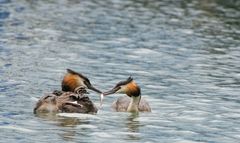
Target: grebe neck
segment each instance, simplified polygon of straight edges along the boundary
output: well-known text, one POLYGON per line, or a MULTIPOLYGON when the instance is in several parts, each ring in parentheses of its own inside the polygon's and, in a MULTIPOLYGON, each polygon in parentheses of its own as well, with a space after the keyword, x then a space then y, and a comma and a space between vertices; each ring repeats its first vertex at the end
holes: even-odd
POLYGON ((139 96, 131 96, 131 100, 129 105, 127 109, 128 112, 138 112, 139 111, 138 108, 141 98, 140 94, 139 96))

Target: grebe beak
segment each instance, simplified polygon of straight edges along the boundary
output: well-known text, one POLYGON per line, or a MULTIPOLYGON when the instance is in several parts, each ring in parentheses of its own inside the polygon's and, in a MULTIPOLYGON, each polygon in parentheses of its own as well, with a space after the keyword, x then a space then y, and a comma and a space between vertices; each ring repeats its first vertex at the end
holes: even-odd
POLYGON ((121 87, 116 87, 112 89, 103 93, 104 96, 116 93, 121 87))
POLYGON ((101 94, 102 92, 91 85, 89 85, 88 88, 96 92, 101 94))

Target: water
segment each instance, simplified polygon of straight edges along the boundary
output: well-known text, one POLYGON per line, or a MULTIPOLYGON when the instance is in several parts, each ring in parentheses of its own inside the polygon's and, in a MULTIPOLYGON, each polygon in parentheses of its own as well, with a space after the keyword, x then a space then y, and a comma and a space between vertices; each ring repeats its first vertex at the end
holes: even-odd
MULTIPOLYGON (((39 142, 90 142, 94 143, 103 142, 133 142, 192 143, 237 143, 240 139, 240 28, 240 3, 236 0, 211 0, 197 1, 193 0, 175 1, 133 0, 129 1, 111 0, 104 1, 90 0, 68 0, 44 0, 40 1, 32 0, 0 0, 0 123, 0 142, 18 142, 22 143, 39 142), (120 95, 113 95, 105 98, 103 107, 97 115, 67 114, 35 116, 32 111, 37 99, 47 93, 60 88, 60 84, 66 68, 70 68, 80 72, 87 76, 96 87, 104 91, 112 88, 117 82, 126 79, 130 74, 141 87, 143 97, 148 100, 152 108, 152 113, 142 113, 138 115, 110 111, 110 105, 120 95)), ((90 98, 99 106, 99 96, 90 90, 90 98)))

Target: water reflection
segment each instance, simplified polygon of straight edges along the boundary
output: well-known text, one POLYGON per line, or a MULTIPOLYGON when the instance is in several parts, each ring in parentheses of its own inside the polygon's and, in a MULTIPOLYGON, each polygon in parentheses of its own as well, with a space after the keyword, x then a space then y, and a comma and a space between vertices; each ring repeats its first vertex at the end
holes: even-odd
POLYGON ((128 130, 127 130, 130 134, 126 135, 128 136, 128 140, 140 140, 141 138, 138 133, 139 133, 139 129, 142 125, 141 124, 138 120, 135 120, 139 117, 139 113, 129 113, 131 114, 127 117, 126 121, 126 125, 128 130), (132 132, 134 134, 131 134, 132 132))
MULTIPOLYGON (((35 116, 45 120, 46 121, 52 121, 56 122, 57 127, 58 126, 65 127, 75 127, 75 126, 80 124, 81 123, 80 119, 73 117, 61 117, 56 114, 52 113, 38 113, 40 114, 36 114, 35 116)), ((85 121, 84 123, 86 123, 85 121)))
POLYGON ((133 132, 139 132, 139 126, 140 128, 139 121, 138 120, 134 120, 139 117, 139 113, 130 113, 130 114, 127 119, 126 122, 127 128, 128 126, 128 131, 133 132))
POLYGON ((58 135, 64 140, 67 141, 74 141, 75 140, 76 132, 75 130, 68 129, 64 129, 63 131, 64 133, 58 135))
POLYGON ((63 133, 59 133, 58 135, 66 141, 72 141, 74 140, 76 135, 76 131, 75 127, 80 124, 81 124, 81 123, 80 119, 72 117, 63 117, 59 119, 58 118, 57 123, 58 121, 57 126, 64 127, 66 128, 62 128, 63 133))
MULTIPOLYGON (((43 120, 48 123, 53 124, 59 127, 61 127, 61 133, 58 133, 58 134, 63 140, 68 141, 74 141, 74 138, 75 140, 77 134, 76 129, 77 131, 76 127, 82 124, 85 125, 89 124, 90 122, 86 120, 77 118, 75 117, 70 117, 58 116, 57 114, 53 113, 38 113, 40 114, 36 114, 35 116, 42 119, 43 120)), ((85 130, 84 128, 83 130, 85 130)))

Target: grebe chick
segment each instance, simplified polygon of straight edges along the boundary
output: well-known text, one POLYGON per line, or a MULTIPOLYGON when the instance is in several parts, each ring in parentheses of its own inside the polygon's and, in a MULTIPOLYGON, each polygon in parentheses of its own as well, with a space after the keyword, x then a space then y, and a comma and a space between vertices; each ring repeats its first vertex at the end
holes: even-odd
POLYGON ((139 86, 135 83, 132 77, 129 77, 126 81, 122 81, 117 84, 116 85, 114 88, 108 91, 103 93, 104 96, 116 93, 120 93, 128 95, 117 99, 112 105, 112 107, 115 111, 122 112, 151 112, 151 109, 147 101, 146 100, 141 98, 141 90, 139 86))
POLYGON ((57 95, 56 95, 52 93, 48 94, 40 98, 36 104, 33 111, 34 113, 35 114, 40 113, 44 113, 53 112, 54 113, 59 111, 57 104, 57 95))
POLYGON ((97 113, 98 109, 97 108, 89 98, 89 97, 83 94, 86 93, 86 89, 85 88, 81 88, 81 92, 80 90, 77 91, 82 93, 81 94, 77 93, 69 92, 62 92, 62 94, 60 95, 56 94, 56 91, 53 92, 53 93, 45 95, 44 97, 40 98, 36 105, 34 109, 34 113, 49 113, 47 112, 55 113, 59 112, 74 113, 97 113))

